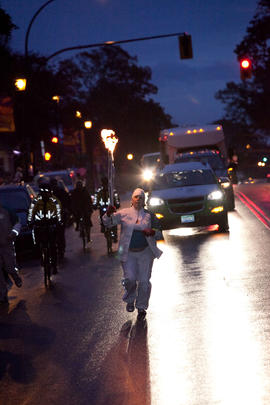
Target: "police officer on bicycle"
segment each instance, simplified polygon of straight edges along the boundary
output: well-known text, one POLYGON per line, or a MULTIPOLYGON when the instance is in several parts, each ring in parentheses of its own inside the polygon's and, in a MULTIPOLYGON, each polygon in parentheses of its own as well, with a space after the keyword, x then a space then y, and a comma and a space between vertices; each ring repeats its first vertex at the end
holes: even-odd
MULTIPOLYGON (((109 205, 113 205, 116 209, 120 208, 120 199, 118 193, 114 190, 113 200, 114 199, 113 203, 110 202, 108 183, 108 178, 104 176, 101 180, 102 186, 95 192, 94 199, 94 209, 99 209, 100 222, 101 228, 101 232, 105 234, 105 228, 102 219, 102 217, 107 210, 107 209, 109 205)), ((117 226, 111 228, 112 237, 114 243, 117 243, 118 239, 117 234, 117 226)))
POLYGON ((33 231, 34 242, 40 246, 46 244, 50 250, 53 274, 57 274, 57 226, 62 225, 61 208, 61 203, 52 193, 49 179, 43 178, 39 184, 39 193, 35 199, 31 203, 28 214, 28 223, 33 227, 33 231))

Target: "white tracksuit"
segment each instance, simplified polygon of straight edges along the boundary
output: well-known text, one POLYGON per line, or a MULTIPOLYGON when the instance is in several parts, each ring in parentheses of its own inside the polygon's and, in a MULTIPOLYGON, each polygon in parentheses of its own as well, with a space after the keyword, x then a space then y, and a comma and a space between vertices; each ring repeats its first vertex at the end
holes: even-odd
POLYGON ((151 284, 150 282, 153 260, 160 257, 162 252, 156 245, 156 241, 154 237, 150 236, 146 238, 148 245, 144 250, 137 252, 133 252, 129 250, 130 241, 132 236, 133 230, 143 230, 151 227, 151 217, 150 213, 143 209, 137 210, 133 206, 131 207, 120 210, 109 217, 105 213, 102 219, 105 226, 110 227, 120 224, 121 226, 121 231, 118 251, 124 274, 124 285, 126 290, 123 299, 125 302, 132 303, 136 300, 136 307, 139 308, 147 309, 151 291, 151 284))

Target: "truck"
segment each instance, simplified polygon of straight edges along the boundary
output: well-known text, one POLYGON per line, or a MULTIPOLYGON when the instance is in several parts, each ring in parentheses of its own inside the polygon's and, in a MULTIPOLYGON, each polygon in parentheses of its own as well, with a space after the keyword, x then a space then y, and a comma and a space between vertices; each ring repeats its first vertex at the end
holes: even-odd
POLYGON ((207 149, 212 150, 219 151, 225 161, 227 158, 227 153, 226 149, 223 129, 221 125, 209 125, 205 126, 192 126, 185 128, 180 127, 161 130, 160 137, 159 136, 161 156, 163 164, 171 164, 175 162, 179 153, 183 152, 207 149))
POLYGON ((191 126, 187 128, 173 128, 161 130, 159 139, 160 143, 161 160, 163 165, 195 161, 209 164, 219 180, 224 190, 226 197, 228 210, 233 210, 235 207, 235 203, 233 187, 232 183, 229 178, 231 176, 231 172, 229 176, 227 164, 228 159, 223 129, 221 125, 217 124, 216 125, 196 126, 191 126))

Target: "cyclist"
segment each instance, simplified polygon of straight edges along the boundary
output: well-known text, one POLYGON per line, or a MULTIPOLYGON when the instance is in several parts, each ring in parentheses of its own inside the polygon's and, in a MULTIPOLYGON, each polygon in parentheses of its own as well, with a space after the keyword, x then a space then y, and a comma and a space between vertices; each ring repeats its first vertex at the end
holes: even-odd
POLYGON ((21 225, 16 214, 12 211, 5 207, 0 205, 0 273, 0 304, 8 304, 8 299, 7 295, 8 291, 8 285, 7 285, 10 281, 9 277, 11 277, 17 287, 20 288, 22 285, 22 280, 18 273, 16 266, 16 259, 14 246, 14 242, 16 237, 19 233, 21 225))
MULTIPOLYGON (((105 227, 102 220, 102 217, 107 210, 107 209, 109 205, 113 205, 116 209, 120 208, 120 199, 118 194, 115 189, 114 192, 113 198, 114 200, 112 204, 110 202, 109 192, 108 185, 108 178, 104 176, 101 180, 102 186, 95 192, 94 199, 94 209, 99 209, 100 222, 101 228, 101 232, 105 234, 105 227)), ((117 230, 117 226, 115 226, 111 228, 112 238, 113 236, 113 242, 116 243, 118 242, 117 230)))
POLYGON ((62 226, 61 207, 61 203, 52 193, 49 179, 45 179, 43 178, 39 185, 39 194, 31 203, 28 214, 28 223, 34 227, 33 237, 35 241, 39 246, 46 243, 50 249, 51 259, 53 274, 57 274, 57 226, 62 226))
POLYGON ((58 182, 56 178, 51 178, 50 181, 51 189, 54 196, 60 201, 62 210, 61 209, 61 214, 62 220, 60 225, 58 225, 57 230, 57 242, 59 253, 58 251, 60 259, 63 259, 65 251, 66 244, 65 235, 65 231, 67 220, 69 214, 70 208, 70 196, 66 190, 58 184, 58 182))
POLYGON ((91 220, 91 216, 93 212, 93 206, 92 199, 89 193, 81 180, 76 183, 75 189, 71 191, 71 210, 73 214, 75 220, 76 226, 75 230, 79 230, 79 223, 81 218, 83 219, 86 229, 87 242, 90 243, 90 230, 93 225, 91 220))

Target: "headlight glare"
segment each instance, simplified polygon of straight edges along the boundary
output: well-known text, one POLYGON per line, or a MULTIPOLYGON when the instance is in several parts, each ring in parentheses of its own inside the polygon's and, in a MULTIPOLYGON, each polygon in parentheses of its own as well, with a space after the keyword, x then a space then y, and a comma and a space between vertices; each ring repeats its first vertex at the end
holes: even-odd
POLYGON ((208 197, 208 200, 219 200, 223 199, 223 193, 219 190, 217 190, 212 192, 208 195, 207 199, 208 197))
POLYGON ((153 170, 149 169, 145 169, 142 174, 143 179, 146 181, 150 181, 153 177, 153 174, 154 176, 153 170))
POLYGON ((156 197, 151 197, 149 200, 149 205, 154 206, 159 206, 164 204, 164 200, 160 198, 156 197))

